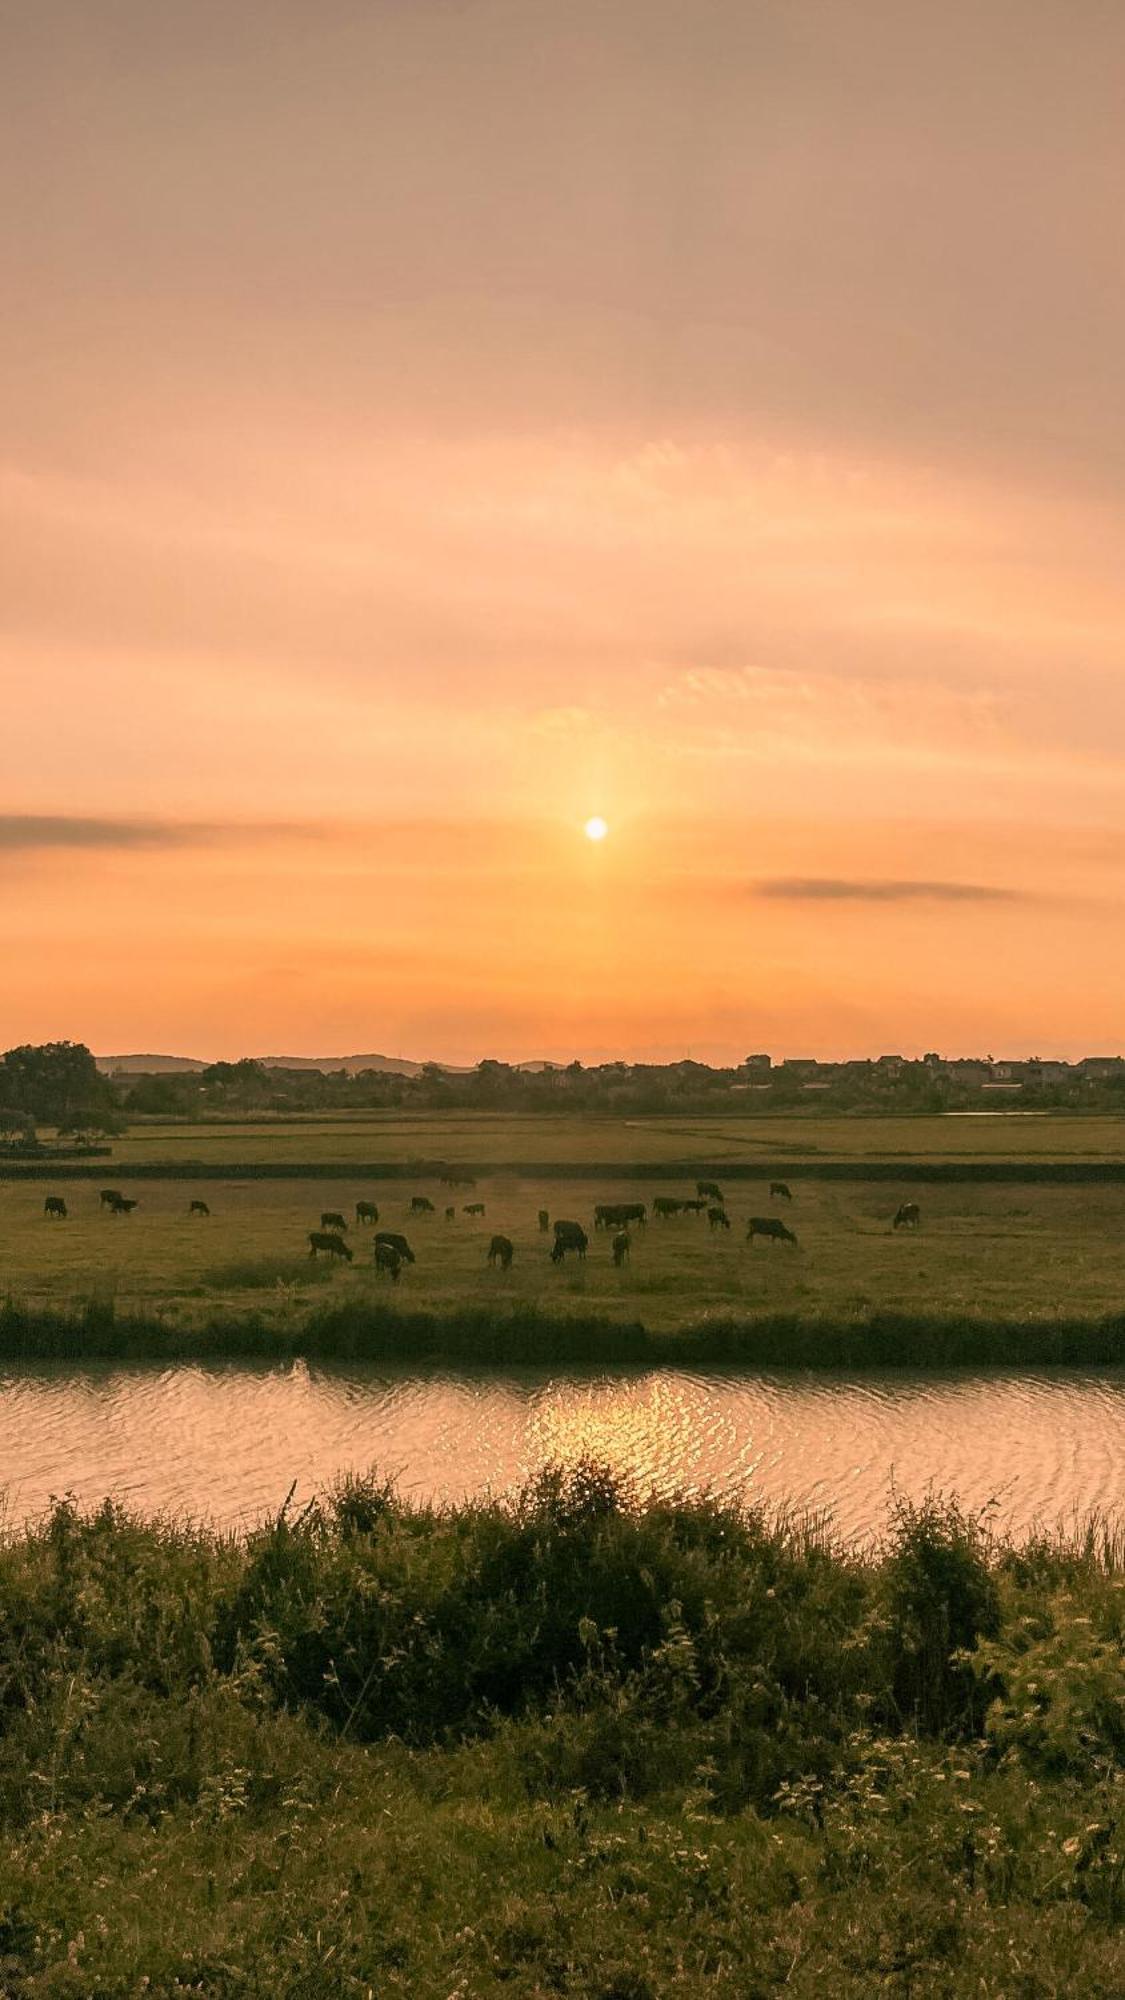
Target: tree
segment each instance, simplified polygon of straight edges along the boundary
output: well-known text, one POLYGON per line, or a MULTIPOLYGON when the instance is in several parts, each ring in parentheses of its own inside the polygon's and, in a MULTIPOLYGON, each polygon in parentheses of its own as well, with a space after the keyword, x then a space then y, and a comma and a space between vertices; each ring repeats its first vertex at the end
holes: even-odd
POLYGON ((191 1108, 193 1077, 188 1082, 156 1074, 141 1076, 129 1089, 125 1100, 128 1112, 152 1115, 177 1116, 186 1115, 191 1108))
POLYGON ((108 1080, 101 1076, 91 1051, 84 1044, 63 1041, 39 1045, 22 1045, 8 1050, 0 1060, 0 1097, 13 1108, 25 1112, 38 1123, 59 1127, 100 1114, 113 1115, 116 1101, 108 1080))

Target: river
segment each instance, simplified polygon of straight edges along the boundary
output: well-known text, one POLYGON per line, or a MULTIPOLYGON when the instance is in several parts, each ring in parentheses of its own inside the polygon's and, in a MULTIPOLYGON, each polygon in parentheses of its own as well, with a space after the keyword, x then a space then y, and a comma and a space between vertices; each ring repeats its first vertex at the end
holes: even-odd
POLYGON ((70 1492, 85 1505, 111 1495, 146 1513, 171 1513, 240 1528, 278 1507, 295 1480, 300 1500, 346 1472, 372 1466, 393 1474, 407 1497, 450 1500, 509 1489, 547 1462, 591 1455, 627 1471, 643 1490, 715 1493, 828 1512, 841 1539, 861 1543, 880 1532, 893 1489, 916 1498, 932 1484, 975 1508, 994 1502, 994 1519, 1014 1533, 1100 1509, 1117 1513, 1125 1493, 1125 1371, 979 1374, 939 1378, 901 1373, 851 1377, 647 1370, 457 1373, 298 1363, 290 1366, 38 1366, 0 1374, 0 1477, 9 1527, 39 1516, 54 1495, 70 1492))

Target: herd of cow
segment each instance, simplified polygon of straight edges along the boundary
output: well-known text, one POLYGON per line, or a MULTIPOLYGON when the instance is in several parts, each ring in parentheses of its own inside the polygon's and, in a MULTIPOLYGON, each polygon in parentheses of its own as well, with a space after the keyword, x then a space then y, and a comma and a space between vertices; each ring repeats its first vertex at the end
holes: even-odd
MULTIPOLYGON (((353 1208, 356 1225, 372 1227, 374 1270, 397 1284, 404 1267, 417 1261, 404 1233, 378 1229, 379 1209, 374 1202, 359 1199, 353 1208)), ((657 1196, 651 1203, 653 1217, 664 1222, 681 1215, 706 1215, 712 1232, 732 1228, 722 1191, 715 1180, 698 1180, 694 1197, 657 1196)), ((631 1254, 631 1226, 647 1226, 649 1205, 642 1201, 594 1204, 594 1230, 613 1230, 610 1247, 614 1266, 620 1268, 631 1254)), ((325 1255, 351 1264, 354 1253, 345 1239, 349 1223, 341 1210, 322 1211, 319 1228, 308 1232, 309 1257, 325 1255)), ((584 1260, 590 1240, 582 1224, 565 1218, 551 1222, 548 1210, 538 1210, 538 1231, 553 1234, 549 1260, 558 1266, 571 1253, 584 1260)), ((749 1217, 745 1239, 752 1245, 757 1238, 798 1247, 798 1236, 777 1215, 749 1217)), ((508 1271, 514 1259, 514 1245, 507 1235, 494 1234, 486 1252, 487 1265, 508 1271)), ((116 1189, 102 1189, 98 1205, 114 1216, 129 1215, 139 1204, 116 1189)), ((892 1220, 893 1229, 918 1226, 921 1218, 917 1202, 901 1203, 892 1220)), ((67 1220, 66 1200, 49 1195, 43 1204, 46 1219, 67 1220)), ((409 1214, 418 1217, 436 1213, 435 1203, 425 1195, 412 1196, 409 1214)), ((770 1182, 771 1202, 792 1202, 792 1191, 783 1180, 770 1182)), ((188 1204, 189 1216, 209 1217, 207 1202, 193 1197, 188 1204)), ((475 1187, 471 1175, 443 1175, 444 1185, 475 1187)), ((477 1199, 462 1205, 463 1214, 483 1218, 486 1203, 477 1199)), ((444 1211, 447 1222, 456 1219, 456 1205, 446 1205, 444 1211)))

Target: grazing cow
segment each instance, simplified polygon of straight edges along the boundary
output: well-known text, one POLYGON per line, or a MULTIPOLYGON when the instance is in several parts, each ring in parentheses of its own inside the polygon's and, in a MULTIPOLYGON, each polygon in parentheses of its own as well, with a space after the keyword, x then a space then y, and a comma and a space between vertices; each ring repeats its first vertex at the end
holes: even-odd
POLYGON ((782 1181, 771 1181, 770 1186, 770 1198, 791 1201, 793 1197, 788 1184, 782 1181))
POLYGON ((752 1245, 755 1238, 761 1236, 767 1239, 771 1244, 775 1242, 785 1242, 797 1247, 798 1241, 795 1235, 780 1219, 772 1218, 751 1217, 747 1228, 747 1239, 752 1245))
POLYGON ((435 1212, 435 1205, 431 1199, 423 1195, 415 1195, 412 1199, 410 1205, 410 1214, 417 1215, 435 1212))
POLYGON ((724 1208, 720 1206, 713 1206, 708 1209, 708 1219, 712 1231, 719 1229, 729 1230, 731 1226, 730 1220, 724 1208))
POLYGON ((330 1230, 339 1233, 346 1231, 348 1225, 342 1213, 337 1211, 326 1211, 321 1214, 320 1222, 322 1230, 330 1230))
POLYGON ((481 1216, 485 1214, 485 1202, 476 1202, 463 1205, 463 1211, 466 1215, 481 1216))
POLYGON ((350 1263, 353 1257, 351 1249, 338 1234, 322 1231, 309 1232, 310 1257, 315 1258, 320 1251, 332 1257, 341 1258, 350 1263))
POLYGON ((401 1275, 403 1259, 395 1246, 387 1242, 376 1242, 374 1249, 374 1268, 377 1274, 387 1274, 396 1285, 401 1275))
POLYGON ((574 1251, 581 1260, 585 1258, 588 1246, 588 1237, 582 1226, 577 1221, 559 1220, 554 1223, 554 1242, 551 1254, 551 1262, 561 1263, 568 1251, 574 1251))
POLYGON ((99 1205, 104 1208, 113 1209, 114 1205, 122 1199, 120 1192, 114 1189, 103 1189, 99 1194, 99 1205))
POLYGON ((379 1219, 379 1211, 377 1205, 372 1202, 360 1200, 355 1203, 355 1219, 358 1224, 376 1226, 379 1219))
POLYGON ((696 1180, 696 1195, 701 1198, 708 1197, 716 1204, 722 1207, 724 1199, 721 1188, 714 1180, 696 1180))
POLYGON ((389 1245, 396 1250, 402 1261, 406 1263, 414 1264, 416 1259, 404 1235, 396 1232, 382 1231, 376 1233, 374 1240, 376 1254, 380 1245, 389 1245))
POLYGON ((893 1219, 893 1226, 896 1230, 901 1227, 917 1227, 920 1223, 920 1208, 916 1202, 910 1201, 900 1205, 893 1219))
POLYGON ((549 1211, 541 1208, 538 1212, 538 1225, 540 1232, 547 1232, 550 1227, 550 1222, 549 1211))
POLYGON ((662 1219, 666 1219, 682 1212, 685 1204, 681 1198, 665 1197, 656 1197, 652 1205, 654 1214, 662 1219))
POLYGON ((684 1199, 681 1203, 681 1211, 690 1214, 701 1214, 708 1213, 711 1205, 709 1198, 697 1198, 691 1199, 684 1199))
POLYGON ((629 1257, 631 1249, 631 1240, 627 1229, 622 1229, 614 1235, 611 1246, 614 1266, 619 1269, 629 1257))
POLYGON ((647 1222, 647 1211, 646 1204, 642 1202, 628 1202, 613 1204, 596 1204, 594 1212, 595 1228, 619 1227, 633 1221, 644 1226, 647 1222))
POLYGON ((450 1205, 445 1208, 444 1213, 446 1221, 451 1221, 455 1220, 456 1210, 455 1206, 450 1205))
POLYGON ((67 1219, 67 1209, 65 1200, 59 1197, 49 1196, 44 1201, 44 1216, 50 1219, 67 1219))
POLYGON ((210 1217, 210 1210, 208 1204, 200 1198, 189 1201, 189 1215, 195 1215, 203 1217, 210 1217))
POLYGON ((138 1200, 134 1198, 127 1198, 120 1195, 116 1195, 109 1205, 111 1216, 131 1214, 138 1204, 138 1200))
POLYGON ((514 1254, 514 1248, 509 1238, 503 1235, 493 1235, 487 1254, 487 1261, 490 1266, 499 1263, 502 1270, 507 1271, 511 1266, 514 1254))

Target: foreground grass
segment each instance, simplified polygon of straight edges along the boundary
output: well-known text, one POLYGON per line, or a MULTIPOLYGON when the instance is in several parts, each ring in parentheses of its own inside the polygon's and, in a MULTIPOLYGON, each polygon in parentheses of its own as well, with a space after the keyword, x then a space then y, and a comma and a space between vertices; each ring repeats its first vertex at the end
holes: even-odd
POLYGON ((126 1995, 411 1996, 573 1995, 578 2000, 769 1994, 1061 1996, 1125 1991, 1125 1699, 1121 1669, 1125 1608, 1120 1541, 1092 1530, 1075 1542, 996 1547, 952 1504, 900 1509, 882 1554, 866 1562, 838 1555, 808 1528, 699 1502, 633 1505, 596 1466, 545 1475, 512 1506, 411 1512, 375 1480, 352 1482, 295 1521, 284 1515, 245 1542, 66 1505, 0 1551, 0 1983, 12 2000, 126 1995))

